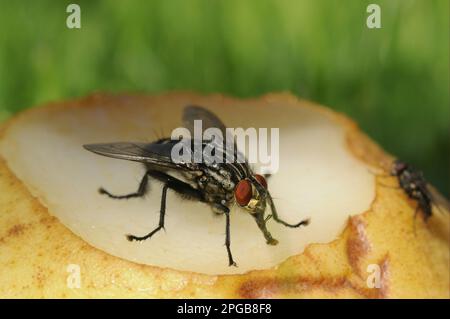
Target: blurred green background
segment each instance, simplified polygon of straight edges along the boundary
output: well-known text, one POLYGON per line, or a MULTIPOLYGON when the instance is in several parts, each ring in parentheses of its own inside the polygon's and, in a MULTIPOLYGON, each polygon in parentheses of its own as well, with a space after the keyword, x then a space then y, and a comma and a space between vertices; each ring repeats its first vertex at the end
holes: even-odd
POLYGON ((429 179, 448 195, 449 191, 450 146, 449 67, 449 0, 434 0, 340 1, 260 0, 68 1, 0 1, 0 119, 4 119, 18 111, 43 102, 85 95, 95 90, 157 92, 175 89, 190 89, 202 92, 220 92, 241 97, 255 96, 271 91, 288 90, 299 96, 325 104, 354 118, 366 132, 389 151, 424 170, 429 179), (381 5, 382 29, 366 28, 366 7, 370 2, 381 5), (66 24, 66 7, 70 2, 81 5, 81 29, 67 29, 66 24))

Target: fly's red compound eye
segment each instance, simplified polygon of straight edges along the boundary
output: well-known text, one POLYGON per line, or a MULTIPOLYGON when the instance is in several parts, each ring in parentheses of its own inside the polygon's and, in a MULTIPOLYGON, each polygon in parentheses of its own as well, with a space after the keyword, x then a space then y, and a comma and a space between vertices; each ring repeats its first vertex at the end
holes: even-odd
POLYGON ((267 184, 266 180, 262 175, 256 174, 254 176, 257 181, 266 189, 267 189, 267 184))
POLYGON ((250 181, 246 180, 241 180, 237 185, 234 192, 235 198, 237 203, 241 206, 245 206, 248 204, 252 197, 252 187, 250 181))

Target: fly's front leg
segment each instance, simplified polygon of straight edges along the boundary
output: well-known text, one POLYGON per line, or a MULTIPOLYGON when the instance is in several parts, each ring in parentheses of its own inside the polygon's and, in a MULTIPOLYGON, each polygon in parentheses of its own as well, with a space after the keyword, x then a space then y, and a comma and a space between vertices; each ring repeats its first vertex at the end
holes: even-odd
POLYGON ((231 250, 230 245, 231 247, 230 228, 230 210, 228 207, 224 207, 226 208, 225 216, 226 220, 225 227, 225 246, 227 247, 228 259, 228 266, 233 266, 237 267, 237 265, 234 261, 233 259, 233 255, 231 254, 231 250))
POLYGON ((262 232, 266 240, 266 243, 270 245, 277 245, 278 243, 278 241, 272 237, 272 236, 268 230, 267 231, 266 222, 267 220, 264 219, 264 214, 262 213, 257 213, 252 215, 255 219, 256 222, 258 226, 262 232))
POLYGON ((230 211, 228 208, 226 213, 225 211, 226 221, 226 238, 225 243, 227 251, 229 262, 229 266, 233 266, 237 267, 237 265, 234 261, 232 255, 230 245, 231 247, 230 230, 230 211))
POLYGON ((272 218, 277 222, 287 227, 294 228, 296 228, 302 226, 307 226, 309 223, 309 219, 306 219, 301 221, 296 224, 291 224, 286 222, 278 217, 277 211, 272 198, 269 193, 267 196, 271 209, 272 214, 272 218))
POLYGON ((141 237, 132 235, 128 235, 126 236, 129 241, 133 241, 134 240, 138 241, 142 241, 152 237, 153 235, 159 231, 159 230, 164 229, 164 225, 166 206, 167 190, 169 187, 168 183, 163 186, 162 193, 161 201, 160 214, 159 225, 152 231, 146 235, 141 237))
POLYGON ((116 199, 126 199, 138 197, 142 197, 147 193, 148 189, 148 172, 146 172, 144 176, 142 178, 137 191, 129 194, 123 195, 114 195, 109 192, 103 188, 102 187, 99 189, 99 193, 102 194, 106 195, 111 198, 116 199))

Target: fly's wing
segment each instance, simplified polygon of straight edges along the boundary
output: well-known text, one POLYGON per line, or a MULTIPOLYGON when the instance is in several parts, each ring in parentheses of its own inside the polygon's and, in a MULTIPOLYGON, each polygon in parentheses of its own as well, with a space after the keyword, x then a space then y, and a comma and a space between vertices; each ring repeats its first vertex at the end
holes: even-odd
POLYGON ((135 161, 162 167, 165 168, 170 168, 187 169, 187 166, 173 162, 171 158, 171 151, 176 142, 160 143, 143 143, 123 142, 82 145, 84 148, 92 152, 103 156, 120 159, 135 161))
MULTIPOLYGON (((202 136, 204 131, 210 128, 215 128, 219 129, 222 134, 223 139, 231 139, 235 138, 226 132, 226 127, 222 121, 214 114, 208 110, 202 107, 194 105, 186 106, 183 112, 183 123, 185 127, 189 130, 192 136, 194 136, 194 120, 202 120, 202 136)), ((216 151, 227 154, 235 159, 239 158, 241 162, 248 166, 247 161, 242 153, 237 150, 236 143, 234 143, 235 147, 232 149, 227 149, 226 144, 224 140, 220 141, 214 141, 217 147, 216 151)))
POLYGON ((219 129, 222 133, 224 138, 226 135, 226 127, 218 117, 214 114, 206 109, 199 106, 191 105, 184 108, 183 114, 183 118, 182 118, 184 126, 190 131, 192 136, 194 136, 194 120, 202 120, 202 129, 203 131, 209 128, 215 128, 219 129))
POLYGON ((427 188, 428 195, 430 198, 433 204, 440 212, 447 211, 447 213, 450 213, 450 204, 449 200, 444 197, 436 188, 428 184, 427 184, 426 188, 427 188))

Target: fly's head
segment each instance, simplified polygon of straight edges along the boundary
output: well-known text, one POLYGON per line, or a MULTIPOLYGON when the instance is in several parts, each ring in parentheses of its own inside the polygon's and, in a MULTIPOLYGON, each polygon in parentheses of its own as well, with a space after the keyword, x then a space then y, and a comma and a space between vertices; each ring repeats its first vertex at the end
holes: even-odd
POLYGON ((394 176, 398 176, 400 175, 408 169, 408 164, 399 160, 395 160, 393 163, 391 170, 391 175, 394 176))
POLYGON ((267 183, 265 179, 262 175, 256 174, 248 178, 243 179, 237 184, 234 191, 234 195, 236 203, 241 207, 247 210, 252 214, 264 214, 266 206, 266 202, 268 195, 267 183))

